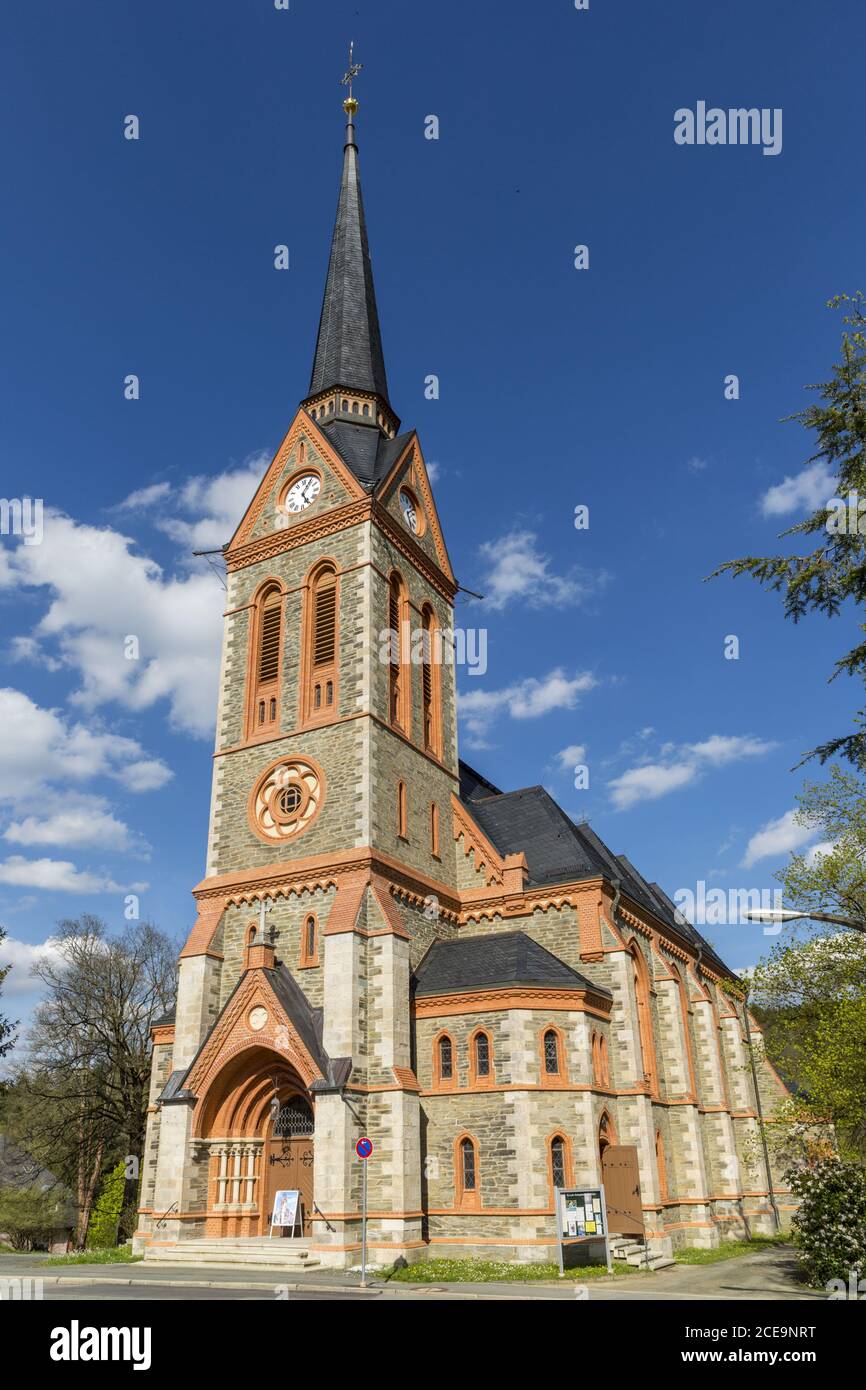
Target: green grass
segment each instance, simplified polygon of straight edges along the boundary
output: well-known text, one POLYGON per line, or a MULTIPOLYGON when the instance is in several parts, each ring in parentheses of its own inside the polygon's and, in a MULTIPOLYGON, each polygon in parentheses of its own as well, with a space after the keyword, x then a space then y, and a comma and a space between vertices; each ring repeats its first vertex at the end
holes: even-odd
POLYGON ((86 1250, 63 1255, 52 1256, 42 1261, 44 1265, 118 1264, 124 1264, 141 1261, 144 1257, 140 1255, 133 1255, 131 1243, 114 1248, 86 1250))
MULTIPOLYGON (((553 1263, 523 1264, 466 1259, 461 1260, 431 1259, 403 1267, 390 1269, 383 1276, 386 1280, 409 1283, 492 1282, 523 1282, 560 1279, 558 1265, 553 1263)), ((580 1282, 607 1276, 606 1265, 580 1265, 565 1271, 564 1279, 580 1282)), ((614 1275, 635 1274, 635 1270, 626 1264, 614 1261, 614 1275)))
POLYGON ((778 1236, 756 1236, 750 1241, 743 1240, 727 1241, 715 1248, 687 1247, 674 1251, 674 1258, 678 1264, 691 1265, 701 1265, 712 1264, 755 1253, 761 1250, 784 1246, 790 1242, 786 1234, 778 1236))

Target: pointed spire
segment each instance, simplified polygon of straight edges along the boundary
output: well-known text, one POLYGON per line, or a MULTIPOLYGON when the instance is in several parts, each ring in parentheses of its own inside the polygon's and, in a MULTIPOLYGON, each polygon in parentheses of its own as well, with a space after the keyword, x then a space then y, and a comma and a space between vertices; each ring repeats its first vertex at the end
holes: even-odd
POLYGON ((358 102, 352 95, 351 82, 359 69, 352 61, 350 49, 350 65, 345 80, 349 87, 349 95, 343 104, 347 119, 342 176, 327 277, 308 397, 316 396, 336 386, 374 394, 389 409, 387 383, 361 191, 354 123, 358 102))

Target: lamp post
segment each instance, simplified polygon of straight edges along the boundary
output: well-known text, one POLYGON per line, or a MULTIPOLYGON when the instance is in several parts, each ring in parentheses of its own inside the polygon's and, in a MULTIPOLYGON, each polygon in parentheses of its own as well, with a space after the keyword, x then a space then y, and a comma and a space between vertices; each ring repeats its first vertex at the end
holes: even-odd
POLYGON ((866 933, 866 920, 858 919, 831 913, 815 912, 804 909, 783 909, 756 909, 745 911, 744 916, 749 920, 761 922, 781 923, 797 920, 808 920, 830 923, 847 927, 854 930, 866 933))

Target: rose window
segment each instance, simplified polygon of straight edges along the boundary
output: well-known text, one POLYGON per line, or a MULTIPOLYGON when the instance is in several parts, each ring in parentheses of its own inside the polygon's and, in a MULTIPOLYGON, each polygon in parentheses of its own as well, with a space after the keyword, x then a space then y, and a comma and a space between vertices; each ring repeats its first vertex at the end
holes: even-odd
POLYGON ((282 841, 301 834, 317 814, 323 798, 323 788, 320 775, 313 765, 302 759, 295 759, 288 761, 282 761, 269 769, 258 782, 250 801, 250 819, 258 834, 270 841, 282 841))

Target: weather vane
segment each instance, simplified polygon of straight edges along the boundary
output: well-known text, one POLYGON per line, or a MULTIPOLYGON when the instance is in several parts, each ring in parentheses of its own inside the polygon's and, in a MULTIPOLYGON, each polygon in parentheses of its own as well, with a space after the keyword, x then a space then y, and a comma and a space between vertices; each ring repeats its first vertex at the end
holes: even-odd
POLYGON ((352 114, 357 110, 358 104, 353 95, 352 85, 354 80, 361 71, 363 64, 353 62, 353 54, 354 42, 351 41, 349 47, 349 59, 348 68, 341 80, 341 84, 348 87, 348 96, 343 105, 348 114, 352 114))

